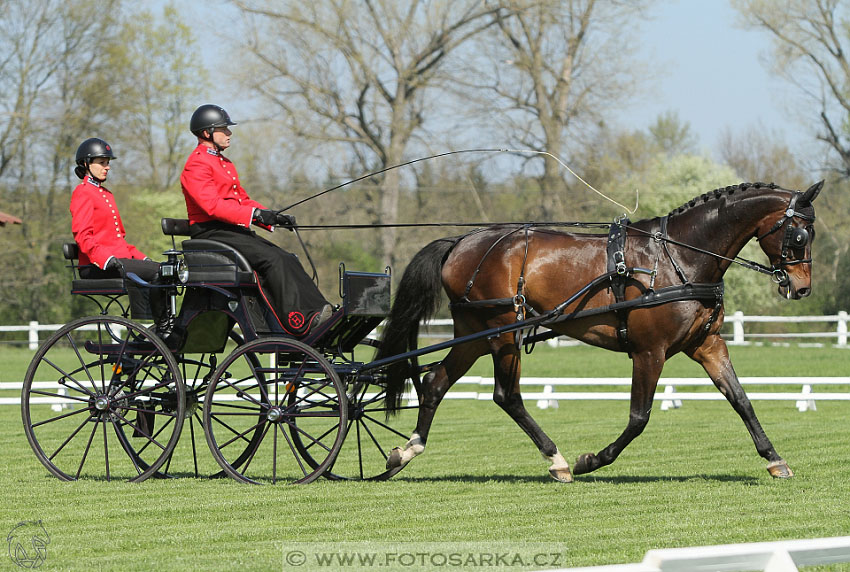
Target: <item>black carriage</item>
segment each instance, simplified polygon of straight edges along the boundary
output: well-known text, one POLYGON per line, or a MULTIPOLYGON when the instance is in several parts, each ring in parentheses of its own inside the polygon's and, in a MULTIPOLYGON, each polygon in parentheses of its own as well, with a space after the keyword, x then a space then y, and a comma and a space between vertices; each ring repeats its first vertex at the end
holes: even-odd
MULTIPOLYGON (((331 317, 299 341, 286 333, 264 299, 255 274, 240 252, 213 240, 185 239, 178 250, 176 237, 188 236, 188 220, 162 219, 163 232, 172 237, 173 249, 166 252, 159 285, 147 284, 131 273, 120 279, 79 279, 76 243, 62 245, 73 272, 72 293, 94 300, 101 312, 67 323, 40 346, 25 376, 22 397, 22 414, 26 435, 39 460, 59 479, 72 480, 82 477, 139 481, 152 477, 228 475, 243 482, 307 483, 322 475, 329 478, 387 478, 398 471, 385 469, 390 442, 407 436, 415 423, 415 411, 387 420, 383 400, 385 389, 380 368, 364 373, 362 357, 376 342, 367 337, 390 311, 390 273, 349 272, 340 264, 340 292, 342 303, 331 317), (131 310, 128 294, 142 296, 151 288, 167 288, 172 328, 167 338, 146 322, 151 316, 131 310), (215 463, 202 451, 208 446, 215 463)), ((414 398, 408 408, 417 409, 414 398)))

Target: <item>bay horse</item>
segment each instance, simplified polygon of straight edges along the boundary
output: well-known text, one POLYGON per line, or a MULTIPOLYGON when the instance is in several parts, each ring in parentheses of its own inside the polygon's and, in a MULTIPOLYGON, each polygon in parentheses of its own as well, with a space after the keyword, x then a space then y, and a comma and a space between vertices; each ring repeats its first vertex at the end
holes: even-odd
POLYGON ((773 276, 781 296, 795 300, 810 295, 815 212, 812 204, 824 185, 822 180, 804 192, 788 190, 771 183, 743 183, 704 194, 661 217, 612 225, 610 234, 566 232, 529 224, 491 227, 431 242, 415 255, 403 274, 375 359, 382 359, 415 349, 420 321, 434 315, 444 290, 450 299, 455 338, 469 336, 469 340, 454 346, 443 360, 425 369, 412 360, 395 362, 388 368, 386 406, 390 412, 399 410, 406 382, 414 379, 420 399, 417 424, 407 443, 390 451, 386 468, 399 470, 424 450, 433 417, 445 393, 483 354, 492 355, 495 378, 493 399, 529 436, 549 464, 549 474, 562 483, 612 463, 629 443, 641 433, 648 422, 656 387, 665 361, 681 351, 700 364, 743 421, 773 478, 790 478, 793 473, 764 432, 732 366, 727 347, 719 332, 723 321, 722 278, 731 264, 736 262, 773 276), (520 392, 521 329, 477 338, 474 333, 513 324, 529 316, 544 317, 542 324, 553 331, 608 350, 628 352, 633 362, 629 420, 623 433, 602 451, 578 456, 572 470, 558 448, 526 411, 520 392), (772 267, 738 258, 739 251, 755 237, 772 267), (419 382, 419 370, 431 369, 419 382))

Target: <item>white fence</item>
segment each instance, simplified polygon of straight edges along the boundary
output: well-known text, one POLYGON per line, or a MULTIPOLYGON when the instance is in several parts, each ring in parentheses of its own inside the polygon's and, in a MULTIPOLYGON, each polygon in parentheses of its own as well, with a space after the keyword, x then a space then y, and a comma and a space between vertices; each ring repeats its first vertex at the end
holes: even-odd
MULTIPOLYGON (((520 386, 542 386, 542 390, 537 392, 523 392, 523 399, 536 402, 538 409, 557 408, 560 400, 630 400, 630 391, 605 391, 605 387, 628 387, 631 383, 631 378, 545 378, 525 377, 520 380, 520 386), (565 391, 561 389, 578 386, 594 388, 589 391, 565 391)), ((816 411, 816 401, 850 401, 850 391, 838 392, 815 392, 814 388, 818 386, 837 386, 850 387, 850 377, 743 377, 738 380, 745 386, 791 386, 799 391, 746 392, 750 400, 767 400, 794 401, 798 411, 816 411)), ((677 387, 714 387, 708 378, 662 378, 657 385, 664 390, 655 392, 654 400, 661 402, 660 407, 661 411, 682 407, 682 400, 721 401, 727 399, 718 391, 713 389, 707 392, 678 392, 677 387)), ((444 399, 464 399, 491 400, 495 380, 491 377, 464 376, 457 381, 455 387, 473 384, 484 391, 449 391, 444 399)))
MULTIPOLYGON (((848 324, 850 317, 846 311, 839 311, 836 315, 814 316, 746 316, 740 311, 724 317, 724 330, 728 330, 731 325, 731 333, 724 333, 723 337, 732 345, 741 345, 765 338, 802 341, 812 339, 834 339, 837 346, 842 347, 848 347, 848 324), (788 324, 819 323, 827 325, 821 331, 809 332, 748 333, 745 327, 747 323, 751 324, 762 323, 784 323, 788 324), (831 324, 836 324, 831 330, 826 328, 831 324)), ((451 319, 430 320, 425 326, 434 328, 449 327, 453 324, 451 319)), ((555 346, 577 343, 563 337, 550 340, 550 345, 555 346)), ((422 332, 423 337, 445 338, 446 334, 435 332, 422 332)))
POLYGON ((562 569, 548 572, 683 572, 723 570, 727 572, 761 570, 767 572, 797 572, 799 566, 811 566, 850 562, 850 536, 814 539, 735 544, 699 547, 648 550, 642 563, 562 569))
MULTIPOLYGON (((524 400, 536 402, 538 409, 557 408, 561 400, 630 400, 629 391, 610 391, 605 388, 630 386, 630 378, 537 378, 531 377, 521 379, 520 385, 542 387, 539 391, 523 392, 524 400), (584 387, 592 390, 564 391, 569 387, 584 387)), ((818 401, 850 401, 850 391, 838 392, 815 392, 816 387, 837 387, 850 388, 850 377, 744 377, 739 380, 746 386, 789 386, 792 391, 748 392, 750 400, 768 400, 793 401, 798 411, 816 411, 818 401)), ((657 385, 664 390, 655 392, 655 400, 660 402, 661 411, 681 407, 684 400, 714 401, 726 400, 707 378, 662 378, 657 385), (695 392, 679 392, 678 387, 712 387, 711 391, 695 392)), ((445 399, 492 400, 494 381, 492 377, 481 377, 465 376, 456 381, 456 389, 445 394, 445 399), (464 390, 470 385, 474 386, 472 391, 464 390)), ((58 409, 80 402, 60 397, 37 397, 32 402, 49 403, 58 409)), ((63 396, 66 389, 54 381, 35 381, 38 389, 54 389, 63 396)), ((23 382, 0 382, 0 390, 21 392, 23 382)), ((20 405, 20 394, 0 397, 0 405, 20 405)), ((412 393, 405 396, 410 404, 416 404, 416 396, 412 393)))
MULTIPOLYGON (((819 316, 745 316, 740 311, 726 316, 724 327, 731 325, 732 333, 723 335, 732 344, 744 344, 754 340, 767 338, 800 340, 811 339, 835 339, 835 345, 848 348, 848 322, 850 318, 845 310, 835 315, 819 316), (833 329, 816 332, 778 333, 747 333, 744 326, 748 323, 786 323, 790 324, 811 323, 836 324, 833 329)), ((40 332, 51 332, 61 328, 63 324, 41 324, 35 320, 26 325, 0 326, 0 332, 26 332, 26 342, 10 342, 14 343, 27 343, 30 350, 36 350, 41 339, 40 332)), ((428 328, 446 328, 452 325, 452 319, 437 319, 424 324, 428 328)), ((441 338, 450 337, 449 334, 436 332, 422 331, 422 337, 441 338)), ((550 340, 551 345, 559 345, 559 339, 550 340)), ((564 343, 562 337, 560 344, 564 343)))

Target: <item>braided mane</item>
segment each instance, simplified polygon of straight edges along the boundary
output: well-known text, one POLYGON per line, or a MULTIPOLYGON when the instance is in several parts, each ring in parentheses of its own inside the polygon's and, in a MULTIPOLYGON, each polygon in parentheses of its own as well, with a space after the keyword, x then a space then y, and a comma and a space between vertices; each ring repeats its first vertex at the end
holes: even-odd
POLYGON ((776 184, 772 183, 754 182, 756 183, 742 183, 737 185, 718 188, 710 192, 705 193, 670 211, 669 216, 682 213, 693 207, 725 195, 731 195, 736 192, 742 192, 751 189, 776 189, 780 187, 776 184))

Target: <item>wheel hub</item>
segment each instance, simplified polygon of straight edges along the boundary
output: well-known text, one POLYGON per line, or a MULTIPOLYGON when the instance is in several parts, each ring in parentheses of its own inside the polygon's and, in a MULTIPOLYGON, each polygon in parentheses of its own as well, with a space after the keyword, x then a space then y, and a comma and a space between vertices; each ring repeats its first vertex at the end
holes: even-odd
POLYGON ((270 408, 267 414, 267 419, 271 422, 279 422, 283 415, 282 410, 278 407, 274 407, 270 408))
POLYGON ((100 396, 95 399, 94 406, 99 411, 105 411, 109 408, 110 402, 107 396, 100 396))

